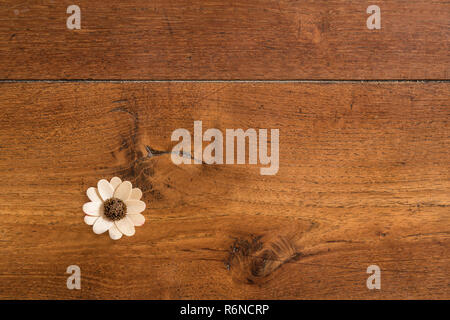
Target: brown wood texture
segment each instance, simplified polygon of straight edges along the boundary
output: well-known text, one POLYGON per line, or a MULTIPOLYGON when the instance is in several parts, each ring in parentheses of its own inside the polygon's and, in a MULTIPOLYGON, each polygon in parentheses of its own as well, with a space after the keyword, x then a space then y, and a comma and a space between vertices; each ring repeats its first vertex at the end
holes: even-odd
POLYGON ((450 67, 450 35, 449 31, 450 7, 448 1, 398 0, 372 1, 324 0, 291 1, 279 0, 178 0, 174 1, 160 0, 149 1, 145 0, 80 0, 75 2, 81 7, 81 30, 71 31, 66 28, 66 8, 75 1, 27 1, 8 0, 0 2, 0 79, 236 79, 448 79, 450 67), (367 6, 377 3, 381 9, 381 30, 367 30, 367 6))
POLYGON ((323 299, 450 298, 450 170, 449 83, 319 83, 169 83, 4 83, 0 85, 0 173, 0 298, 54 298, 59 299, 92 298, 166 298, 323 299), (183 127, 193 131, 193 120, 203 120, 203 128, 280 128, 280 170, 276 176, 260 176, 259 165, 173 165, 168 154, 149 156, 147 150, 170 151, 175 142, 170 142, 171 131, 183 127), (84 191, 101 179, 118 175, 144 191, 146 224, 138 228, 135 237, 112 241, 107 234, 97 235, 83 221, 82 204, 88 201, 84 191), (81 266, 82 290, 67 290, 65 269, 72 264, 81 266), (366 268, 373 263, 381 267, 381 290, 368 290, 366 268))

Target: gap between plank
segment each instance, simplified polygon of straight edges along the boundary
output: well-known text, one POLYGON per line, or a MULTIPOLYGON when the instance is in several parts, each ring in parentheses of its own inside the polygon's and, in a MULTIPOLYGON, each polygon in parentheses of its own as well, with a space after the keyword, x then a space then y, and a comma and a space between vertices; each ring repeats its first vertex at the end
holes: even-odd
POLYGON ((368 80, 348 80, 340 79, 318 80, 307 79, 303 80, 225 80, 215 79, 209 80, 197 80, 193 79, 177 80, 155 80, 145 79, 141 80, 119 79, 58 79, 0 79, 0 83, 32 83, 36 82, 53 83, 69 83, 73 82, 100 83, 150 83, 154 82, 159 83, 167 83, 171 82, 180 83, 188 83, 192 82, 205 83, 450 83, 449 79, 412 79, 406 80, 398 79, 386 80, 388 79, 368 80))

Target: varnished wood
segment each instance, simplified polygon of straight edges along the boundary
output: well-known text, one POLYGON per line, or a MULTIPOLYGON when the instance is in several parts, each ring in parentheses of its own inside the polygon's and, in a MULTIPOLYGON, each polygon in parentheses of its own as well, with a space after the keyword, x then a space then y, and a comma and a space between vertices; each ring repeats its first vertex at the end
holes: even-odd
POLYGON ((450 230, 449 93, 448 83, 350 83, 345 84, 267 83, 2 83, 0 87, 0 218, 0 298, 89 298, 196 298, 299 299, 322 298, 366 299, 405 298, 450 298, 449 259, 450 230), (280 170, 276 176, 261 176, 256 165, 174 165, 166 153, 150 156, 146 150, 171 151, 170 135, 174 129, 183 127, 192 131, 193 120, 202 120, 204 128, 280 128, 280 170), (106 235, 95 235, 83 221, 82 204, 88 200, 84 192, 100 179, 116 176, 128 179, 142 189, 148 206, 145 225, 138 228, 135 236, 114 242, 106 235), (382 272, 382 290, 369 291, 366 286, 366 268, 372 264, 380 265, 382 272), (66 268, 74 263, 82 269, 82 290, 66 289, 66 268))
POLYGON ((381 2, 337 0, 309 0, 305 1, 269 0, 175 0, 132 0, 27 1, 5 0, 0 3, 0 79, 397 79, 448 79, 450 67, 449 50, 449 3, 443 0, 390 0, 381 2), (66 7, 75 3, 81 7, 81 30, 70 31, 66 27, 66 7), (368 30, 366 26, 367 6, 377 3, 381 9, 381 30, 368 30))

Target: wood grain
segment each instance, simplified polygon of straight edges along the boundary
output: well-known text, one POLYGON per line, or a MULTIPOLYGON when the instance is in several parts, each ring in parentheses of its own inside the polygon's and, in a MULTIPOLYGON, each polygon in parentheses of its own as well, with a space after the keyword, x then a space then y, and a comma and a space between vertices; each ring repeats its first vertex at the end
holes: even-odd
POLYGON ((172 299, 188 298, 295 299, 323 299, 450 298, 449 270, 450 220, 449 83, 319 83, 168 83, 1 83, 0 88, 0 173, 0 298, 42 298, 71 299, 75 298, 172 299), (204 128, 280 128, 280 170, 276 176, 261 176, 256 165, 173 165, 168 154, 149 156, 147 150, 171 151, 170 135, 174 129, 185 127, 192 131, 193 120, 202 120, 204 128), (100 179, 116 176, 129 180, 144 191, 146 224, 138 229, 135 236, 114 242, 106 235, 95 235, 83 221, 82 204, 88 200, 84 192, 100 179), (382 289, 373 291, 366 289, 366 268, 373 263, 382 268, 382 289), (73 264, 80 265, 82 272, 82 290, 66 289, 66 267, 73 264))
POLYGON ((449 3, 443 0, 391 0, 381 1, 315 0, 298 1, 276 0, 175 0, 130 0, 126 1, 76 0, 82 11, 82 30, 71 31, 66 28, 66 8, 75 1, 32 1, 3 0, 0 7, 0 79, 236 79, 449 79, 450 62, 449 3), (377 4, 381 7, 382 30, 367 30, 367 6, 377 4))

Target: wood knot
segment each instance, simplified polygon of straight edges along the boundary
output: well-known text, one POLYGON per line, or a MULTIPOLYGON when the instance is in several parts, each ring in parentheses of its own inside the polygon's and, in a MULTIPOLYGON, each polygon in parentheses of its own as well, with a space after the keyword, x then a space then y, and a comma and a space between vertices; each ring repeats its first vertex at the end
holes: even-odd
POLYGON ((279 237, 264 240, 262 236, 250 236, 250 239, 236 239, 230 248, 228 259, 225 264, 232 274, 233 279, 238 282, 243 282, 249 284, 254 284, 261 283, 267 280, 269 275, 286 263, 301 256, 297 251, 295 244, 290 240, 284 237, 279 237))

